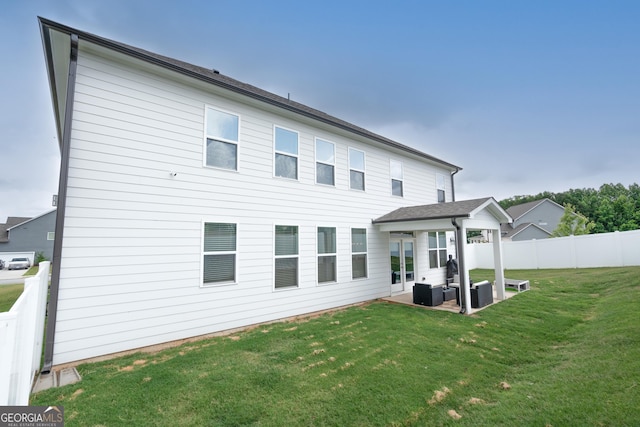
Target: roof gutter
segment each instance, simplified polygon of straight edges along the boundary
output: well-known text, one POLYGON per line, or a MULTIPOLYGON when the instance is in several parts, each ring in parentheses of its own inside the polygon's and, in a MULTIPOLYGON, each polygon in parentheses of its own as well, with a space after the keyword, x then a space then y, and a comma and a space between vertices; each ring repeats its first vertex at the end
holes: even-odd
MULTIPOLYGON (((61 135, 61 160, 59 176, 58 199, 52 266, 52 270, 48 306, 48 316, 45 339, 44 362, 41 372, 47 373, 51 371, 53 360, 60 278, 61 262, 61 257, 67 194, 70 148, 70 140, 77 67, 79 35, 71 32, 70 37, 71 46, 67 82, 67 89, 65 107, 65 118, 61 135)), ((51 42, 47 29, 48 25, 41 20, 41 29, 45 49, 51 49, 51 42)), ((47 64, 51 73, 54 66, 52 62, 47 64)), ((47 53, 48 61, 52 61, 48 51, 47 53)))

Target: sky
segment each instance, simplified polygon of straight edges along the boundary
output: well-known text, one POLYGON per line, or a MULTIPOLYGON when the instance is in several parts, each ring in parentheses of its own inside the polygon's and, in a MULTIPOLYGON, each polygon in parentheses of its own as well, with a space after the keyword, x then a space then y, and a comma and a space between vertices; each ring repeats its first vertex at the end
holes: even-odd
POLYGON ((37 16, 43 17, 94 34, 205 67, 320 110, 461 167, 455 178, 456 200, 494 196, 498 201, 519 195, 566 191, 573 188, 597 188, 606 183, 630 185, 640 181, 640 1, 591 0, 425 0, 421 1, 281 0, 0 0, 0 216, 0 224, 9 216, 34 217, 52 210, 52 197, 57 191, 60 156, 37 16))

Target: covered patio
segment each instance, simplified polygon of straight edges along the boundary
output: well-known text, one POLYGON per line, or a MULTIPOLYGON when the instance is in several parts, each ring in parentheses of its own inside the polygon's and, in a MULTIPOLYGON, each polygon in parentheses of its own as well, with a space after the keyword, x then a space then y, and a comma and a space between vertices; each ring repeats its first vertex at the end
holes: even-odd
MULTIPOLYGON (((400 295, 411 295, 413 282, 427 281, 435 285, 446 285, 446 277, 442 259, 451 252, 446 245, 446 237, 443 247, 441 234, 455 236, 450 239, 456 244, 453 256, 457 258, 460 304, 458 309, 461 314, 470 314, 477 309, 472 309, 469 267, 466 261, 466 236, 468 230, 495 230, 496 235, 500 236, 500 224, 511 223, 512 219, 493 197, 477 199, 400 208, 371 221, 382 232, 388 232, 390 237, 397 235, 410 235, 414 237, 415 251, 413 281, 407 281, 407 286, 394 288, 393 279, 389 297, 407 298, 400 295), (434 234, 441 243, 433 247, 432 243, 434 234)), ((494 239, 493 245, 495 280, 494 294, 497 301, 506 299, 501 239, 494 239)), ((407 271, 403 263, 403 281, 407 271)), ((396 277, 393 267, 392 278, 396 277)))
MULTIPOLYGON (((413 306, 432 310, 445 311, 455 313, 460 313, 460 307, 455 300, 444 301, 442 304, 435 306, 429 306, 414 304, 413 299, 413 295, 409 292, 383 298, 381 300, 393 303, 413 306)), ((502 301, 498 299, 496 290, 494 288, 494 302, 481 308, 474 309, 474 313, 502 301)), ((505 292, 505 299, 509 299, 518 293, 517 292, 505 292)))

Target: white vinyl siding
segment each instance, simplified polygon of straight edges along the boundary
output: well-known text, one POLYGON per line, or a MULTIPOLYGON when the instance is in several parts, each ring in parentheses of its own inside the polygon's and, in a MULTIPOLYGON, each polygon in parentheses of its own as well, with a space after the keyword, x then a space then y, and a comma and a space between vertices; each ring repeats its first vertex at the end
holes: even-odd
POLYGON ((316 183, 333 186, 335 184, 335 146, 333 143, 317 138, 316 139, 316 183))
POLYGON ((348 152, 349 154, 350 189, 354 190, 358 190, 365 191, 365 154, 363 151, 352 148, 349 148, 348 152))
POLYGON ((275 232, 274 255, 275 253, 274 266, 275 273, 274 280, 274 287, 277 289, 294 287, 298 287, 298 259, 299 249, 298 226, 291 226, 275 225, 275 232))
POLYGON ((205 129, 206 142, 205 159, 205 165, 224 169, 237 170, 238 166, 239 117, 234 114, 209 107, 206 108, 205 129))
POLYGON ((299 136, 297 132, 276 126, 274 128, 274 175, 278 177, 288 178, 298 180, 298 144, 299 136))
POLYGON ((392 195, 402 197, 404 196, 404 178, 403 163, 399 161, 394 160, 390 160, 390 169, 391 181, 392 195))
POLYGON ((126 62, 103 58, 81 43, 74 105, 67 194, 54 365, 92 357, 250 325, 388 296, 388 234, 367 228, 367 278, 353 280, 350 230, 403 206, 424 204, 425 192, 419 184, 434 181, 435 167, 429 162, 396 153, 357 137, 351 138, 322 124, 317 126, 267 107, 260 109, 238 95, 138 61, 126 62), (203 221, 237 224, 235 286, 203 286, 203 221), (202 165, 206 106, 239 116, 239 167, 237 172, 202 165), (274 224, 298 225, 298 291, 274 293, 274 224), (274 179, 274 124, 298 132, 298 180, 274 179), (340 286, 318 286, 317 226, 328 225, 336 228, 336 246, 335 259, 335 282, 340 286), (315 138, 320 135, 335 144, 335 186, 316 185, 315 138), (348 147, 366 152, 366 194, 349 191, 348 147), (406 183, 404 199, 389 197, 389 161, 391 154, 403 163, 406 183))

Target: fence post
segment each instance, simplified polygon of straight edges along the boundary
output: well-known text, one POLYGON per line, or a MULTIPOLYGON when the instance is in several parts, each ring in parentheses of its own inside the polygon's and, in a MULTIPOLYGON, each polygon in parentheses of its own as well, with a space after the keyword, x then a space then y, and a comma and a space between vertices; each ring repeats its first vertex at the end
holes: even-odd
POLYGON ((44 339, 44 331, 47 307, 49 279, 51 261, 44 261, 39 263, 39 272, 38 295, 36 314, 36 320, 35 341, 33 355, 32 372, 36 372, 40 370, 41 366, 41 356, 44 339))

